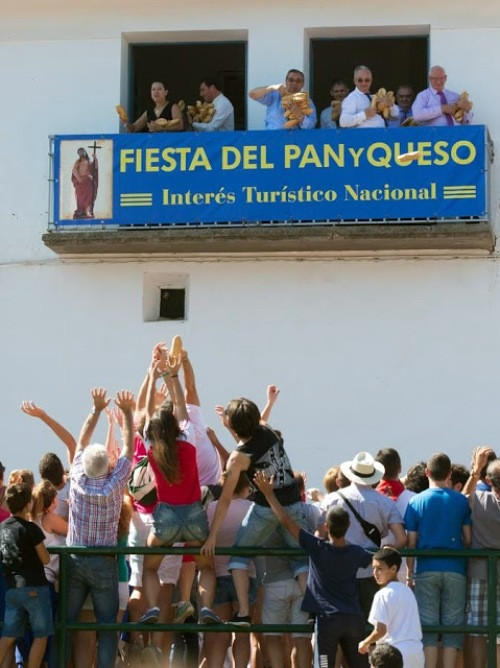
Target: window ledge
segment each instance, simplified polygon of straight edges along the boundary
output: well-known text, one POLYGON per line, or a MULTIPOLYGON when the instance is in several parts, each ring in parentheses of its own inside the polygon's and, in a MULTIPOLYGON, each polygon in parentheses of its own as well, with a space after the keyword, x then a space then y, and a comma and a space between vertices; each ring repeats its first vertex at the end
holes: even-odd
POLYGON ((221 226, 99 230, 93 229, 75 231, 61 230, 49 231, 41 237, 46 246, 61 256, 78 256, 99 255, 104 256, 152 254, 157 255, 205 255, 209 254, 252 255, 259 256, 263 254, 294 255, 306 256, 311 254, 376 256, 380 255, 473 254, 488 255, 494 251, 495 238, 488 221, 430 224, 386 224, 318 226, 277 225, 226 228, 221 226))

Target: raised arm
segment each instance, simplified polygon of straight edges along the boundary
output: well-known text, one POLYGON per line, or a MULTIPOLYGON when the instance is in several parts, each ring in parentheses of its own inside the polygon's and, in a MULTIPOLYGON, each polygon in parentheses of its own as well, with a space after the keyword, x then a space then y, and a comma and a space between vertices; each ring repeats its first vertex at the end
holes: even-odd
POLYGON ((108 421, 108 427, 105 447, 107 451, 110 462, 113 466, 116 461, 118 457, 118 447, 117 442, 115 436, 115 420, 113 412, 110 408, 106 408, 105 410, 108 421))
POLYGON ((278 90, 282 96, 287 93, 286 88, 284 84, 275 84, 273 85, 263 86, 252 89, 249 93, 249 97, 254 100, 259 100, 271 91, 278 90))
POLYGON ((135 402, 133 393, 129 391, 121 391, 116 394, 115 403, 123 414, 122 438, 123 446, 119 457, 125 457, 131 460, 133 456, 134 444, 134 436, 133 413, 135 402))
POLYGON ((227 470, 227 474, 217 506, 208 537, 201 549, 201 554, 209 555, 213 555, 215 549, 217 534, 231 502, 233 494, 241 472, 247 470, 250 464, 250 458, 244 454, 233 450, 228 461, 227 470))
POLYGON ((176 411, 176 416, 178 420, 183 420, 185 421, 189 419, 184 393, 178 373, 181 365, 181 357, 179 354, 176 359, 169 357, 167 367, 170 372, 170 376, 173 386, 174 400, 176 411))
POLYGON ((488 462, 488 458, 492 452, 491 446, 477 446, 473 452, 472 465, 470 475, 462 491, 463 494, 469 497, 469 504, 472 509, 473 503, 474 505, 476 486, 481 476, 481 472, 488 462))
POLYGON ((102 388, 93 388, 91 392, 93 407, 91 411, 82 426, 76 450, 82 450, 89 444, 101 413, 109 404, 110 400, 106 398, 106 390, 102 388))
POLYGON ((214 430, 210 427, 206 427, 206 432, 208 437, 218 454, 221 462, 222 468, 225 469, 227 462, 229 458, 230 454, 219 440, 214 430))
POLYGON ((269 385, 267 388, 267 402, 265 407, 261 414, 261 421, 267 423, 272 409, 280 393, 280 389, 275 385, 269 385))
POLYGON ((76 441, 69 431, 43 410, 31 401, 23 401, 21 405, 21 410, 28 415, 39 418, 43 422, 50 428, 59 439, 63 442, 67 449, 68 459, 70 464, 72 463, 76 449, 76 441))
POLYGON ((187 351, 183 350, 181 354, 183 372, 185 389, 186 403, 193 405, 200 406, 200 402, 196 387, 194 371, 188 355, 187 351))
POLYGON ((148 383, 146 397, 146 409, 147 423, 151 420, 156 410, 155 393, 156 395, 156 383, 158 379, 164 372, 161 361, 152 361, 148 373, 148 383))
POLYGON ((258 489, 262 492, 274 513, 279 521, 296 540, 298 539, 301 527, 289 516, 280 503, 274 493, 273 486, 274 476, 270 479, 261 471, 257 471, 254 477, 254 482, 258 489))
POLYGON ((219 417, 222 423, 228 430, 236 441, 239 442, 239 438, 235 432, 231 429, 228 418, 225 411, 224 407, 221 405, 215 405, 215 412, 219 417))
MULTIPOLYGON (((149 382, 149 368, 148 370, 137 395, 136 410, 136 418, 137 414, 146 409, 147 393, 149 382)), ((165 352, 164 343, 159 341, 154 347, 152 351, 151 360, 150 364, 157 360, 159 360, 165 352)))

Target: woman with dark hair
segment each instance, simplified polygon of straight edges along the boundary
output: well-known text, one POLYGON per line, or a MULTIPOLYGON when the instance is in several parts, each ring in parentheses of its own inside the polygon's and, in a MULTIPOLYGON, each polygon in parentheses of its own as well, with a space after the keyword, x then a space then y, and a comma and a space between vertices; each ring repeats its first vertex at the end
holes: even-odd
POLYGON ((171 103, 168 99, 168 85, 163 81, 154 81, 151 86, 151 98, 153 103, 135 122, 131 123, 127 121, 125 124, 126 131, 130 133, 141 132, 163 132, 180 131, 184 130, 184 125, 182 112, 177 103, 171 103))
MULTIPOLYGON (((148 547, 169 546, 181 542, 188 546, 202 545, 208 535, 208 520, 201 503, 201 491, 199 482, 195 447, 191 443, 193 436, 180 427, 190 428, 184 395, 178 376, 181 365, 181 355, 153 361, 150 368, 147 401, 146 445, 150 447, 147 455, 155 476, 158 502, 153 512, 153 525, 147 541, 148 547), (155 411, 155 384, 160 375, 165 378, 181 424, 174 413, 172 402, 166 402, 155 411)), ((145 555, 142 583, 149 608, 139 621, 149 623, 166 620, 167 613, 157 607, 160 588, 158 571, 164 555, 145 555)), ((202 603, 201 618, 215 622, 219 621, 210 608, 215 586, 215 578, 211 559, 199 556, 195 557, 199 568, 203 570, 200 592, 202 603)), ((142 651, 152 655, 146 659, 158 660, 162 653, 154 637, 152 643, 142 651)), ((167 591, 167 595, 172 593, 173 586, 167 591)), ((163 640, 163 647, 170 646, 163 640)), ((164 595, 161 604, 165 604, 164 595)))

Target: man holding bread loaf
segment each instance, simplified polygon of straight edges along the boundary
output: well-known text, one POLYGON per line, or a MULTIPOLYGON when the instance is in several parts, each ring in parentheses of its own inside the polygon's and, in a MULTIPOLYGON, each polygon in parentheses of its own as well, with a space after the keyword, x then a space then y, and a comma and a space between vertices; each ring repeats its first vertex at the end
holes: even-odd
MULTIPOLYGON (((373 77, 370 69, 363 65, 359 65, 354 71, 354 81, 356 88, 343 100, 339 123, 341 127, 350 128, 384 128, 386 125, 385 114, 380 113, 377 107, 372 104, 372 97, 370 93, 373 77)), ((383 103, 383 107, 388 110, 387 118, 395 118, 398 114, 397 106, 388 97, 385 99, 380 97, 378 101, 383 103)))
POLYGON ((431 126, 451 126, 459 124, 471 124, 473 116, 471 112, 472 106, 467 93, 460 94, 445 88, 447 75, 443 67, 439 66, 432 66, 429 72, 429 87, 418 94, 412 107, 412 114, 414 118, 420 125, 431 126))
POLYGON ((230 101, 221 91, 217 82, 213 79, 207 78, 200 83, 199 93, 204 102, 211 103, 215 111, 211 119, 207 122, 193 122, 192 125, 195 131, 202 132, 225 131, 234 131, 234 107, 230 101))
POLYGON ((290 69, 287 74, 284 83, 258 87, 249 92, 250 98, 266 106, 265 128, 270 130, 289 129, 313 129, 316 125, 317 119, 315 107, 307 92, 302 91, 305 79, 303 72, 296 69, 290 69))
MULTIPOLYGON (((371 71, 366 65, 358 65, 354 71, 354 83, 356 87, 346 98, 342 103, 342 108, 339 121, 341 128, 385 128, 385 118, 395 118, 398 114, 398 109, 389 97, 378 97, 378 101, 388 113, 383 115, 378 106, 373 105, 373 99, 370 90, 373 79, 371 71)), ((381 91, 385 94, 384 88, 381 91)))

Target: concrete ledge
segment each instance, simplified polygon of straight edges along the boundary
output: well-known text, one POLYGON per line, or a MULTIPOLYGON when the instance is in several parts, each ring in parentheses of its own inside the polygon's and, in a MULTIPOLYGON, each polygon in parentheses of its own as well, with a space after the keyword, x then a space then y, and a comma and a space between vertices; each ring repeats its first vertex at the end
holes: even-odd
POLYGON ((193 227, 101 230, 91 229, 72 231, 63 230, 49 231, 41 237, 46 246, 61 256, 116 255, 135 255, 152 254, 157 255, 254 254, 307 255, 313 253, 348 255, 358 254, 366 256, 384 254, 410 255, 443 254, 465 254, 470 253, 488 255, 494 251, 495 238, 488 222, 480 221, 471 223, 459 223, 379 225, 375 224, 322 226, 294 226, 274 225, 246 227, 193 227))

